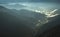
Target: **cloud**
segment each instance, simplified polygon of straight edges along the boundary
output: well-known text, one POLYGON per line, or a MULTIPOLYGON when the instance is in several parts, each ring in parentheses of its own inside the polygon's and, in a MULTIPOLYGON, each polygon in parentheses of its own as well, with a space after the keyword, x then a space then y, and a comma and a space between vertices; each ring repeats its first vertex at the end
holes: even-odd
MULTIPOLYGON (((58 10, 58 6, 60 6, 59 4, 54 4, 54 3, 28 3, 28 2, 9 3, 4 5, 5 7, 7 7, 7 8, 11 8, 11 9, 17 9, 18 11, 19 9, 25 9, 47 15, 47 17, 54 17, 55 15, 53 15, 55 11, 57 11, 58 10)), ((57 14, 56 15, 57 15, 57 14)))
POLYGON ((8 3, 8 5, 16 5, 18 3, 8 3))

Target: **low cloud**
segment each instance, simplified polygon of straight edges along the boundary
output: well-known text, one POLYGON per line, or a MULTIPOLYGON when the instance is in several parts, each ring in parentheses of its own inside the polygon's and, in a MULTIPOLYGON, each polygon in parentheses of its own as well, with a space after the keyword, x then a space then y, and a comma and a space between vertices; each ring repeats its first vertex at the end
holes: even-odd
MULTIPOLYGON (((14 3, 2 4, 4 6, 11 9, 17 9, 15 10, 25 9, 36 12, 47 15, 47 17, 51 17, 56 16, 51 13, 55 13, 53 12, 58 10, 58 6, 60 6, 60 5, 52 3, 34 3, 22 2, 17 2, 19 3, 14 3), (57 8, 57 9, 56 10, 56 8, 57 8)), ((58 15, 57 13, 56 15, 58 15)))

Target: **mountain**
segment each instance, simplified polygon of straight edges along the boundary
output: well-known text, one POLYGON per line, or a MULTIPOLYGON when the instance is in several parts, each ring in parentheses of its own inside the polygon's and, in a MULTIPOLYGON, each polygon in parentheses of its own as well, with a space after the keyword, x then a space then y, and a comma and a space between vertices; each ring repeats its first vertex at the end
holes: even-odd
POLYGON ((19 11, 20 13, 19 14, 23 16, 22 18, 24 18, 24 20, 26 20, 28 22, 29 21, 29 23, 28 24, 31 24, 30 26, 32 26, 32 25, 35 26, 38 22, 39 19, 41 22, 45 20, 46 16, 45 14, 37 13, 38 12, 30 11, 30 10, 22 9, 19 11), (25 17, 25 18, 24 17, 25 17), (27 19, 28 18, 28 19, 27 19), (30 20, 30 21, 29 20, 30 20), (32 24, 31 23, 32 23, 32 24))
POLYGON ((18 10, 13 9, 12 11, 16 12, 16 16, 20 18, 22 20, 24 21, 22 22, 26 22, 26 25, 29 26, 33 27, 37 24, 35 23, 38 23, 38 20, 40 20, 42 21, 40 22, 45 21, 46 17, 46 15, 44 14, 39 13, 32 11, 24 9, 18 10))
POLYGON ((25 9, 21 9, 20 12, 20 14, 25 16, 33 18, 39 18, 40 19, 46 16, 46 15, 39 13, 32 11, 27 10, 25 9), (27 16, 27 15, 28 15, 29 16, 27 16))
POLYGON ((41 26, 40 27, 36 35, 34 36, 39 37, 44 37, 47 36, 45 37, 49 36, 50 37, 51 36, 52 37, 53 34, 54 37, 60 36, 60 15, 59 15, 57 16, 56 16, 52 18, 51 19, 49 22, 41 26), (59 34, 58 35, 58 33, 59 33, 59 34), (46 35, 45 36, 45 34, 46 34, 46 35), (56 33, 56 36, 55 35, 56 33))
POLYGON ((0 33, 3 37, 7 36, 8 37, 14 36, 13 37, 30 37, 32 34, 32 28, 30 28, 25 24, 24 24, 23 20, 22 20, 14 15, 13 14, 14 12, 2 6, 0 6, 0 33), (29 35, 30 36, 28 36, 28 35, 29 35))
POLYGON ((37 21, 42 19, 42 18, 46 16, 43 14, 38 13, 31 11, 23 9, 18 11, 13 9, 8 9, 2 6, 0 6, 0 21, 1 19, 0 24, 0 31, 1 35, 4 35, 10 37, 8 36, 13 36, 14 37, 14 36, 18 37, 16 36, 20 37, 31 37, 32 36, 32 32, 35 27, 35 24, 32 23, 38 22, 37 21), (27 35, 28 35, 29 36, 27 36, 27 35))

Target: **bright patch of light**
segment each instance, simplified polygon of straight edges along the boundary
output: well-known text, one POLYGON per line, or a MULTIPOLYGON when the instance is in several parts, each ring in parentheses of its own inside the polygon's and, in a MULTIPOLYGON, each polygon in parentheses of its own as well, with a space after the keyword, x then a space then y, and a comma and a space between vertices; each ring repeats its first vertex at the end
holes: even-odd
POLYGON ((58 15, 59 14, 53 14, 59 9, 56 9, 48 13, 46 13, 47 17, 54 17, 58 15))
POLYGON ((53 13, 59 9, 56 9, 51 12, 52 13, 53 13))
POLYGON ((59 9, 54 9, 53 11, 49 9, 48 10, 44 9, 40 10, 42 9, 39 10, 41 11, 33 9, 33 11, 43 14, 47 15, 48 19, 50 17, 54 17, 58 15, 59 14, 53 14, 59 9))

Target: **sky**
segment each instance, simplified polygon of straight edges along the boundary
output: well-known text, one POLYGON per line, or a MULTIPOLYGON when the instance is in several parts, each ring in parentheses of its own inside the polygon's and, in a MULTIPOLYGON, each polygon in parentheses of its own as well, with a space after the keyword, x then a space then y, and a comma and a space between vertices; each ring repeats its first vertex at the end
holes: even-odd
POLYGON ((0 2, 6 2, 4 3, 9 2, 55 2, 59 3, 60 1, 60 0, 0 0, 0 2))

